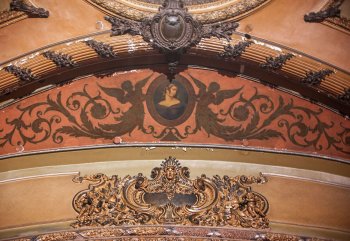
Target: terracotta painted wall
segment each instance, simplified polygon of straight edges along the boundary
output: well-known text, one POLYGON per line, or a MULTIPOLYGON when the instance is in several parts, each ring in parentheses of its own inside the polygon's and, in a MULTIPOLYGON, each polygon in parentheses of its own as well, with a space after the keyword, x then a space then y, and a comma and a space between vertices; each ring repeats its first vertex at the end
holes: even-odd
POLYGON ((0 138, 1 154, 66 147, 120 143, 180 143, 217 144, 231 146, 262 148, 267 150, 298 152, 348 159, 350 152, 350 122, 337 114, 301 99, 238 76, 230 76, 214 71, 199 69, 189 69, 183 72, 176 78, 170 91, 163 91, 170 85, 163 74, 146 69, 121 72, 99 77, 93 76, 78 80, 72 83, 28 98, 1 110, 0 128, 0 138))

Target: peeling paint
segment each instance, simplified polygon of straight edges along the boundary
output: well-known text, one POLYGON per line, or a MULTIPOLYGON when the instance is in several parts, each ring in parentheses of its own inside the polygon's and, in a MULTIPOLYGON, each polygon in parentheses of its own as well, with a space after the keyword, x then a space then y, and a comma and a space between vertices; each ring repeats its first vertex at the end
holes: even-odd
MULTIPOLYGON (((282 49, 279 47, 272 45, 256 40, 252 39, 252 40, 254 43, 255 44, 259 45, 264 46, 273 50, 280 52, 282 52, 282 49)), ((247 38, 242 36, 241 39, 244 41, 248 40, 247 38)))
POLYGON ((148 151, 155 149, 157 147, 146 147, 145 150, 148 151))
POLYGON ((41 54, 40 52, 37 52, 33 54, 28 57, 30 59, 34 58, 41 54))
POLYGON ((130 39, 127 41, 128 45, 128 52, 131 53, 137 50, 137 48, 135 44, 132 39, 130 39))

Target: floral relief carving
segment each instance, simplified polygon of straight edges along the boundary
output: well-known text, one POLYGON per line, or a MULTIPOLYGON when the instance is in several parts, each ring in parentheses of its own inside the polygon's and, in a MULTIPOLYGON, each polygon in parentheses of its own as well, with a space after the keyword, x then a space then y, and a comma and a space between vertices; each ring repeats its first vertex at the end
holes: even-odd
MULTIPOLYGON (((201 10, 200 13, 194 13, 193 15, 195 19, 204 24, 215 23, 233 18, 239 18, 248 12, 253 11, 258 8, 269 2, 269 0, 255 0, 225 1, 194 0, 192 1, 183 1, 188 7, 190 12, 197 10, 201 10)), ((146 0, 144 1, 132 0, 133 5, 139 7, 131 7, 128 5, 127 9, 125 3, 121 1, 105 0, 85 0, 104 11, 108 11, 115 15, 121 16, 128 19, 136 21, 140 21, 145 18, 151 18, 157 10, 159 5, 160 5, 164 2, 160 0, 146 0)))
POLYGON ((192 17, 192 16, 184 6, 184 2, 180 0, 173 1, 169 0, 165 0, 159 8, 159 12, 151 18, 145 18, 140 21, 136 21, 120 18, 120 16, 108 17, 108 16, 104 18, 112 24, 111 36, 115 36, 122 35, 127 33, 133 35, 141 35, 146 42, 152 47, 159 50, 161 54, 165 54, 168 64, 169 79, 172 80, 176 72, 176 68, 182 55, 191 47, 195 46, 204 38, 216 37, 220 39, 224 37, 227 41, 231 41, 231 36, 239 25, 238 23, 232 21, 221 23, 203 25, 192 17))
POLYGON ((80 192, 73 198, 73 207, 79 214, 76 222, 71 225, 75 227, 92 226, 110 226, 152 224, 172 224, 208 226, 225 226, 262 229, 268 228, 269 221, 266 217, 268 209, 268 202, 264 196, 253 191, 249 185, 256 183, 261 185, 267 181, 264 176, 255 177, 241 176, 231 177, 227 176, 221 177, 217 175, 212 178, 208 178, 204 175, 195 179, 190 179, 189 168, 181 166, 179 161, 172 157, 168 157, 159 167, 153 168, 150 180, 141 173, 133 177, 129 176, 121 178, 115 175, 109 177, 104 174, 97 174, 74 178, 73 181, 77 182, 88 181, 93 182, 88 189, 80 192))
POLYGON ((279 233, 267 232, 262 230, 246 229, 237 229, 230 227, 212 227, 190 226, 153 225, 150 226, 145 225, 136 227, 134 226, 112 227, 100 227, 77 229, 73 232, 61 231, 63 232, 49 233, 33 237, 14 239, 10 239, 14 241, 36 241, 43 240, 47 241, 52 240, 103 240, 132 241, 205 241, 223 240, 227 241, 242 240, 271 241, 298 241, 303 240, 322 241, 326 241, 327 239, 318 238, 279 233))

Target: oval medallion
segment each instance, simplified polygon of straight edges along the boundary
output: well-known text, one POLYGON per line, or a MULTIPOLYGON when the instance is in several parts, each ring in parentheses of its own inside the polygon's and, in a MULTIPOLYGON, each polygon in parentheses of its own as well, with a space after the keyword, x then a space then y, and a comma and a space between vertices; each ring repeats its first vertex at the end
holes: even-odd
POLYGON ((171 42, 175 42, 183 38, 185 27, 185 23, 181 15, 164 15, 160 22, 160 30, 162 37, 166 40, 171 42))
POLYGON ((195 103, 194 98, 194 92, 193 88, 187 79, 182 76, 178 75, 175 78, 170 84, 169 80, 168 80, 165 75, 161 75, 153 81, 147 91, 147 107, 152 117, 159 123, 165 126, 176 126, 186 121, 191 114, 194 108, 195 103))

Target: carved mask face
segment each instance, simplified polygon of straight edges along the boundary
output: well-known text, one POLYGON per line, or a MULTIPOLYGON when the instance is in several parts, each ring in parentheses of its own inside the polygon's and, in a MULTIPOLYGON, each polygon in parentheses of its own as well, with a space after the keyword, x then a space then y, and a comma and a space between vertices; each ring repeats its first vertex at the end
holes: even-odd
POLYGON ((175 178, 176 170, 175 172, 175 167, 167 167, 165 171, 165 175, 168 180, 173 180, 175 178))

